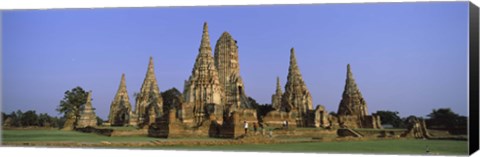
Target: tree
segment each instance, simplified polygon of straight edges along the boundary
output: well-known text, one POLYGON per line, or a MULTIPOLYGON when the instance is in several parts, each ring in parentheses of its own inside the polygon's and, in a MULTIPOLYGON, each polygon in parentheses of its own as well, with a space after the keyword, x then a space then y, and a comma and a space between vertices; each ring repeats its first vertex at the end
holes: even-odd
POLYGON ((98 126, 102 125, 104 121, 103 122, 103 118, 102 120, 99 116, 96 117, 97 121, 97 126, 98 126))
POLYGON ((46 113, 41 114, 43 113, 39 114, 38 119, 38 125, 41 127, 56 127, 58 126, 54 123, 56 123, 54 119, 55 118, 50 116, 46 113))
POLYGON ((4 122, 7 117, 7 115, 3 112, 1 112, 2 115, 1 119, 2 117, 2 122, 4 122))
POLYGON ((329 114, 333 116, 337 116, 337 113, 333 111, 329 112, 329 114))
POLYGON ((274 110, 271 104, 265 104, 261 105, 258 105, 257 110, 257 118, 259 121, 263 121, 263 117, 264 117, 270 112, 273 110, 274 110))
POLYGON ((257 103, 256 100, 251 97, 249 97, 247 98, 248 104, 249 104, 254 108, 256 109, 257 108, 261 105, 257 103))
POLYGON ((23 126, 38 126, 38 117, 35 111, 31 110, 24 112, 21 118, 22 127, 23 126))
POLYGON ((12 118, 12 121, 11 122, 13 127, 21 127, 22 125, 21 119, 23 114, 23 112, 19 110, 15 111, 17 112, 13 112, 8 116, 12 118))
POLYGON ((461 116, 455 113, 449 108, 441 108, 437 109, 433 109, 432 113, 428 114, 429 120, 428 118, 427 122, 429 126, 434 126, 446 129, 465 128, 466 128, 467 124, 467 117, 463 116, 461 116))
POLYGON ((60 104, 56 110, 65 117, 67 114, 71 114, 75 117, 79 117, 80 115, 80 108, 86 103, 87 99, 87 92, 80 87, 78 86, 71 90, 67 90, 64 94, 64 98, 60 101, 60 104))
POLYGON ((405 128, 405 124, 399 116, 398 117, 399 112, 395 111, 378 111, 374 114, 380 116, 381 122, 382 125, 386 124, 390 124, 391 125, 395 128, 405 128))

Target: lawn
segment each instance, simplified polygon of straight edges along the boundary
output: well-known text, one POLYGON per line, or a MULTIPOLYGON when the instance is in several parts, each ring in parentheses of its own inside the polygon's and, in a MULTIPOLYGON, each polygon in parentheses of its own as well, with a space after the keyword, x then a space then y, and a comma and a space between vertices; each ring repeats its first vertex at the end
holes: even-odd
POLYGON ((127 137, 109 137, 96 134, 84 133, 73 131, 63 131, 56 129, 43 129, 41 130, 2 130, 2 142, 40 142, 47 141, 70 142, 89 142, 112 141, 145 141, 158 140, 157 138, 137 136, 127 137))
MULTIPOLYGON (((468 141, 438 140, 425 140, 403 139, 398 140, 379 140, 357 141, 327 142, 294 143, 282 144, 250 144, 228 145, 206 146, 177 146, 149 147, 146 149, 164 149, 187 150, 210 150, 233 151, 255 151, 278 152, 309 152, 332 153, 365 153, 388 154, 425 154, 427 145, 431 153, 443 155, 467 155, 468 149, 468 141)), ((223 140, 225 139, 205 138, 200 138, 196 139, 192 138, 180 139, 161 139, 157 138, 140 136, 124 137, 110 137, 94 134, 71 131, 54 130, 2 130, 2 142, 50 142, 54 141, 63 142, 99 142, 103 141, 116 142, 138 142, 153 141, 176 140, 223 140)))
POLYGON ((449 155, 467 155, 468 151, 468 141, 429 140, 399 139, 401 140, 381 140, 359 141, 337 142, 323 142, 301 143, 277 144, 253 144, 216 146, 195 147, 183 146, 184 147, 176 146, 167 149, 192 150, 211 150, 234 151, 262 151, 273 152, 277 151, 282 152, 312 152, 335 153, 347 153, 392 154, 425 154, 427 145, 432 154, 449 155))
POLYGON ((64 131, 56 129, 43 129, 39 130, 2 130, 2 142, 100 142, 104 141, 115 142, 138 142, 153 141, 176 140, 222 140, 224 139, 202 138, 188 138, 166 139, 158 138, 143 136, 116 137, 110 137, 96 134, 92 133, 83 133, 75 131, 64 131))

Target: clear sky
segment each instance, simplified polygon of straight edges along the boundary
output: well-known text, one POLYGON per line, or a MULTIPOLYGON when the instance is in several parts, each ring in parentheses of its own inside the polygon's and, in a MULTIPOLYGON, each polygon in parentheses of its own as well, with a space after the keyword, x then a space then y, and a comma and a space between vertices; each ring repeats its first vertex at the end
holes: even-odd
POLYGON ((329 111, 337 111, 346 79, 346 65, 350 63, 357 83, 367 103, 370 114, 379 110, 399 111, 401 116, 415 115, 425 116, 435 108, 448 107, 459 114, 467 115, 467 100, 468 2, 437 3, 396 3, 248 6, 135 8, 32 10, 2 11, 3 98, 1 107, 5 113, 19 109, 59 115, 55 110, 66 91, 78 86, 93 91, 93 105, 101 118, 106 120, 111 102, 117 90, 122 73, 126 74, 127 87, 132 105, 135 105, 133 93, 139 91, 147 70, 149 56, 153 56, 156 75, 161 92, 174 87, 183 92, 183 82, 190 76, 200 43, 203 22, 208 21, 212 48, 222 32, 227 31, 238 41, 240 69, 245 86, 246 94, 261 103, 270 103, 271 95, 275 92, 276 76, 280 77, 282 87, 286 83, 290 48, 295 47, 298 65, 313 99, 314 105, 321 104, 329 111))

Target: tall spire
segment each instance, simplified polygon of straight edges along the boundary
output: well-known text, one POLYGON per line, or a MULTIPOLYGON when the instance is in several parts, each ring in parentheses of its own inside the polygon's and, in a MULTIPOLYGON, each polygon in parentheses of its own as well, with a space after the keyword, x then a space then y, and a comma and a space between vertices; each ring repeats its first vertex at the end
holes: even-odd
POLYGON ((352 115, 363 116, 367 115, 367 105, 356 83, 352 73, 351 70, 350 64, 348 64, 347 67, 347 74, 345 84, 344 91, 342 95, 342 99, 340 103, 338 111, 338 115, 352 115))
POLYGON ((94 127, 97 126, 97 122, 96 115, 92 106, 92 101, 91 103, 92 97, 92 91, 89 91, 87 94, 87 100, 85 105, 81 109, 80 116, 77 122, 77 126, 75 127, 82 128, 90 126, 94 127))
POLYGON ((126 82, 125 75, 126 74, 122 73, 120 85, 118 91, 121 91, 125 90, 126 92, 126 82))
MULTIPOLYGON (((211 49, 208 34, 208 27, 206 23, 204 25, 202 37, 198 55, 197 55, 192 72, 188 80, 185 81, 183 94, 186 103, 193 104, 193 110, 195 117, 195 123, 200 124, 205 116, 205 109, 206 105, 211 103, 219 105, 223 105, 224 92, 222 87, 220 84, 217 70, 214 63, 214 59, 211 53, 211 49)), ((221 113, 215 113, 218 117, 222 117, 221 113)))
POLYGON ((280 94, 281 96, 282 92, 282 91, 280 83, 280 79, 277 75, 276 82, 276 94, 280 94))
POLYGON ((272 106, 276 111, 277 109, 277 111, 281 109, 282 95, 283 94, 281 89, 280 80, 278 76, 277 75, 276 81, 277 79, 276 86, 276 91, 272 96, 272 101, 271 99, 272 105, 272 106))
POLYGON ((114 99, 114 101, 122 99, 127 99, 128 101, 128 98, 129 100, 126 86, 126 82, 125 75, 126 74, 122 73, 120 84, 114 99))
POLYGON ((206 49, 211 51, 210 42, 208 30, 208 26, 207 22, 204 22, 203 28, 202 39, 201 38, 200 52, 205 52, 207 51, 202 51, 202 49, 206 49))
POLYGON ((153 58, 154 57, 150 56, 149 61, 147 72, 143 83, 141 88, 141 92, 146 92, 148 93, 150 89, 152 89, 156 92, 159 92, 158 84, 156 78, 154 71, 154 67, 153 58), (149 87, 152 86, 153 86, 153 88, 149 87))
MULTIPOLYGON (((163 104, 163 100, 160 94, 160 92, 154 71, 154 68, 153 57, 149 57, 149 63, 147 72, 144 81, 138 94, 136 98, 136 107, 135 111, 139 119, 138 122, 140 124, 144 123, 146 118, 148 118, 147 112, 147 108, 148 106, 153 104, 158 106, 158 108, 162 108, 163 104), (159 99, 153 100, 151 100, 151 94, 155 94, 155 96, 159 99)), ((159 115, 162 112, 158 112, 159 115)))
POLYGON ((91 96, 92 92, 93 91, 89 91, 87 94, 87 98, 85 107, 88 108, 92 108, 92 106, 91 102, 92 98, 91 99, 92 95, 91 96))
POLYGON ((350 64, 347 64, 347 80, 353 80, 354 82, 353 77, 353 73, 352 75, 350 64))
POLYGON ((248 97, 246 96, 245 89, 242 78, 240 75, 239 58, 238 46, 236 41, 229 33, 225 31, 216 42, 215 46, 214 59, 215 66, 217 70, 220 84, 224 90, 224 100, 223 98, 225 104, 233 105, 239 108, 253 108, 252 104, 248 101, 248 97))
POLYGON ((303 79, 296 60, 294 47, 290 49, 290 61, 289 72, 287 78, 287 82, 285 86, 285 92, 282 97, 282 110, 290 111, 291 110, 296 110, 300 112, 300 116, 307 113, 307 110, 313 109, 312 98, 306 85, 303 79))
POLYGON ((295 49, 292 47, 290 51, 290 67, 293 68, 298 69, 297 62, 296 63, 295 49))
POLYGON ((149 77, 149 76, 154 77, 155 77, 154 71, 154 67, 153 58, 154 57, 150 56, 149 61, 147 72, 146 76, 149 77))
POLYGON ((126 86, 126 82, 125 75, 126 74, 122 73, 120 84, 116 94, 113 101, 112 102, 110 107, 110 111, 109 115, 108 120, 110 124, 116 126, 128 124, 128 115, 131 111, 131 105, 128 94, 126 86))

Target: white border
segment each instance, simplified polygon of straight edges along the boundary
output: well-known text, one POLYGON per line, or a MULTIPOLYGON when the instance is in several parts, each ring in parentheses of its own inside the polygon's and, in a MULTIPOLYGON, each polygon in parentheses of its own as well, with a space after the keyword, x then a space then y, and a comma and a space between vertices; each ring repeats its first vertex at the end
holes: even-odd
MULTIPOLYGON (((215 0, 178 0, 174 1, 150 0, 0 0, 0 10, 48 9, 73 8, 109 8, 132 7, 154 7, 177 6, 214 6, 237 5, 260 5, 283 4, 301 4, 324 3, 370 3, 379 2, 375 0, 302 0, 301 2, 293 0, 225 0, 221 1, 215 0)), ((0 147, 1 154, 7 156, 19 156, 63 156, 77 157, 94 156, 114 156, 118 157, 129 156, 140 156, 144 157, 151 156, 188 156, 192 157, 209 156, 243 156, 268 156, 272 155, 276 157, 307 156, 352 156, 351 154, 316 154, 294 153, 268 153, 246 152, 220 152, 198 151, 173 151, 151 150, 138 150, 116 149, 91 149, 69 148, 44 148, 0 147)), ((446 2, 451 0, 383 0, 380 2, 446 2)), ((0 64, 0 103, 2 100, 2 65, 0 64)), ((2 59, 2 43, 0 38, 0 62, 2 59)), ((353 156, 378 156, 376 155, 368 155, 354 154, 353 156)), ((480 0, 472 0, 472 2, 478 6, 480 0)), ((1 26, 1 12, 0 15, 0 36, 2 31, 1 26)), ((465 0, 453 0, 455 1, 467 1, 465 0)), ((390 156, 401 156, 399 155, 387 155, 390 156)))

